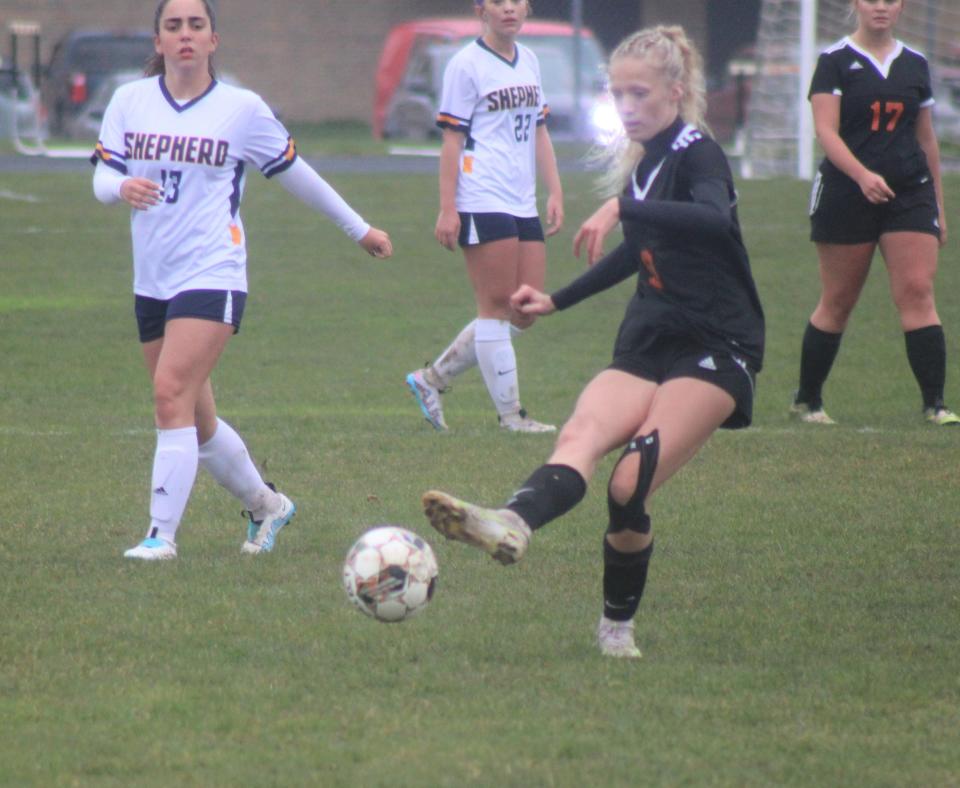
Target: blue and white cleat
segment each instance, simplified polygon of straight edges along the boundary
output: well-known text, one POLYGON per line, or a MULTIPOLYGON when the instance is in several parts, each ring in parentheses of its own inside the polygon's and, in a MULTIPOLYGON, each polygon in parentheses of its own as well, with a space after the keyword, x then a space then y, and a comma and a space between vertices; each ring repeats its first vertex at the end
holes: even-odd
POLYGON ((130 558, 150 561, 161 560, 169 560, 177 557, 177 550, 175 544, 164 539, 153 537, 148 537, 136 546, 124 552, 124 558, 130 558))
POLYGON ((440 396, 443 390, 431 384, 426 378, 427 367, 410 373, 406 376, 405 383, 414 397, 428 423, 439 431, 446 431, 448 428, 444 418, 440 396))
POLYGON ((241 548, 242 553, 251 555, 272 551, 277 535, 282 528, 291 521, 296 512, 296 508, 293 502, 286 496, 277 492, 278 500, 276 507, 266 512, 261 519, 256 520, 251 512, 244 512, 249 519, 246 539, 241 548))

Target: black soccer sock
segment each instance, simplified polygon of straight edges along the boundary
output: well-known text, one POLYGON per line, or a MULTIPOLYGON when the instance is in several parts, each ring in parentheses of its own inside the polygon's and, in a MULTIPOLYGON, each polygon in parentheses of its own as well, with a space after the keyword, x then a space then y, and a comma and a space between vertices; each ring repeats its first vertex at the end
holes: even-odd
POLYGON ((516 513, 534 530, 564 514, 581 501, 586 492, 586 482, 579 472, 570 466, 558 464, 549 464, 539 467, 513 495, 505 506, 516 513))
POLYGON ((946 370, 946 349, 945 336, 941 325, 933 325, 904 333, 909 364, 920 387, 924 409, 943 407, 946 370))
POLYGON ((830 333, 822 331, 808 322, 802 341, 799 388, 795 399, 796 403, 806 403, 812 411, 822 408, 822 387, 830 372, 841 343, 842 333, 830 333))
POLYGON ((603 612, 604 617, 616 621, 628 621, 635 615, 645 588, 649 563, 654 547, 653 541, 642 551, 630 553, 621 552, 612 547, 604 536, 604 563, 603 586, 604 601, 603 612))

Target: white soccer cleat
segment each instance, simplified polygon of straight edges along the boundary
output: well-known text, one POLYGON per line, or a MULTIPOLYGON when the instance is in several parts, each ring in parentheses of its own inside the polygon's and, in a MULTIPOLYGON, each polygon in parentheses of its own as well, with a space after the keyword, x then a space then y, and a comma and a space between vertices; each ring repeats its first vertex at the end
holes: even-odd
POLYGON ((426 420, 438 431, 444 431, 448 429, 442 410, 441 397, 442 389, 432 385, 427 379, 426 374, 428 367, 409 373, 404 381, 417 402, 426 420))
POLYGON ((790 408, 790 414, 795 418, 802 423, 824 425, 835 425, 836 423, 825 411, 822 407, 811 409, 809 405, 805 403, 794 402, 790 408))
POLYGON ((635 644, 634 637, 634 620, 624 621, 615 621, 602 616, 597 631, 597 638, 601 653, 605 656, 617 658, 638 659, 642 657, 642 653, 635 644))
POLYGON ((513 564, 522 559, 529 545, 531 530, 518 514, 508 509, 488 509, 470 504, 439 491, 428 491, 421 497, 424 511, 432 527, 447 538, 463 542, 486 552, 503 565, 513 564))
POLYGON ((129 558, 149 561, 173 559, 177 557, 177 550, 175 544, 165 539, 153 537, 150 537, 145 539, 138 545, 124 552, 124 557, 129 558))
POLYGON ((245 512, 249 519, 247 539, 243 544, 241 549, 242 553, 251 555, 268 552, 273 549, 278 532, 292 519, 296 512, 296 507, 290 499, 281 493, 277 493, 278 502, 275 508, 267 511, 258 519, 254 519, 254 515, 250 512, 245 512))
POLYGON ((556 431, 556 426, 539 422, 529 417, 526 410, 522 409, 514 413, 499 416, 500 427, 505 430, 512 432, 525 433, 551 433, 556 431))

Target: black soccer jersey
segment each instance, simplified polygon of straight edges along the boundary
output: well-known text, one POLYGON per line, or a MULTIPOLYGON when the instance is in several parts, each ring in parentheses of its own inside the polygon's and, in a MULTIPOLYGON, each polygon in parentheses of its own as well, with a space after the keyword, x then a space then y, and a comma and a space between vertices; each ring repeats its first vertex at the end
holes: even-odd
POLYGON ((637 290, 628 307, 621 333, 627 327, 638 336, 646 332, 689 337, 711 349, 743 356, 757 372, 762 364, 764 344, 764 317, 740 231, 732 174, 721 148, 714 140, 679 120, 645 145, 645 154, 619 201, 625 241, 618 248, 569 285, 551 295, 558 309, 564 309, 639 272, 637 290))
MULTIPOLYGON (((925 155, 917 142, 916 125, 919 109, 933 105, 929 66, 924 56, 899 42, 883 63, 848 39, 844 38, 821 54, 811 83, 810 94, 831 93, 840 97, 840 135, 851 151, 864 166, 882 175, 893 189, 918 183, 930 175, 925 155)), ((825 158, 820 171, 825 175, 843 174, 825 158)))

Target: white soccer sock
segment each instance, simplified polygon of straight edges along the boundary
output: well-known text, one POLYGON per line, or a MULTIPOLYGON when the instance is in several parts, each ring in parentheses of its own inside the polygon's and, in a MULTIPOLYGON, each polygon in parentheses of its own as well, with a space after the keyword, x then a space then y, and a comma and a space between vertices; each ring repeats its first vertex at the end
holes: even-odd
POLYGON ((519 392, 516 357, 511 339, 511 324, 505 320, 478 318, 476 322, 475 341, 477 360, 487 388, 500 416, 519 411, 519 392))
POLYGON ((218 417, 216 433, 210 439, 199 447, 199 464, 208 471, 218 483, 243 502, 250 511, 257 515, 268 507, 272 508, 277 505, 279 496, 265 484, 241 437, 228 423, 218 417))
POLYGON ((197 427, 192 427, 157 430, 157 442, 152 473, 150 510, 151 522, 148 536, 164 539, 173 543, 195 479, 198 465, 197 427))
POLYGON ((437 378, 435 382, 440 384, 439 388, 444 389, 448 387, 452 379, 476 365, 478 361, 475 345, 475 332, 477 320, 474 320, 464 327, 460 333, 454 340, 438 357, 430 367, 437 378))

